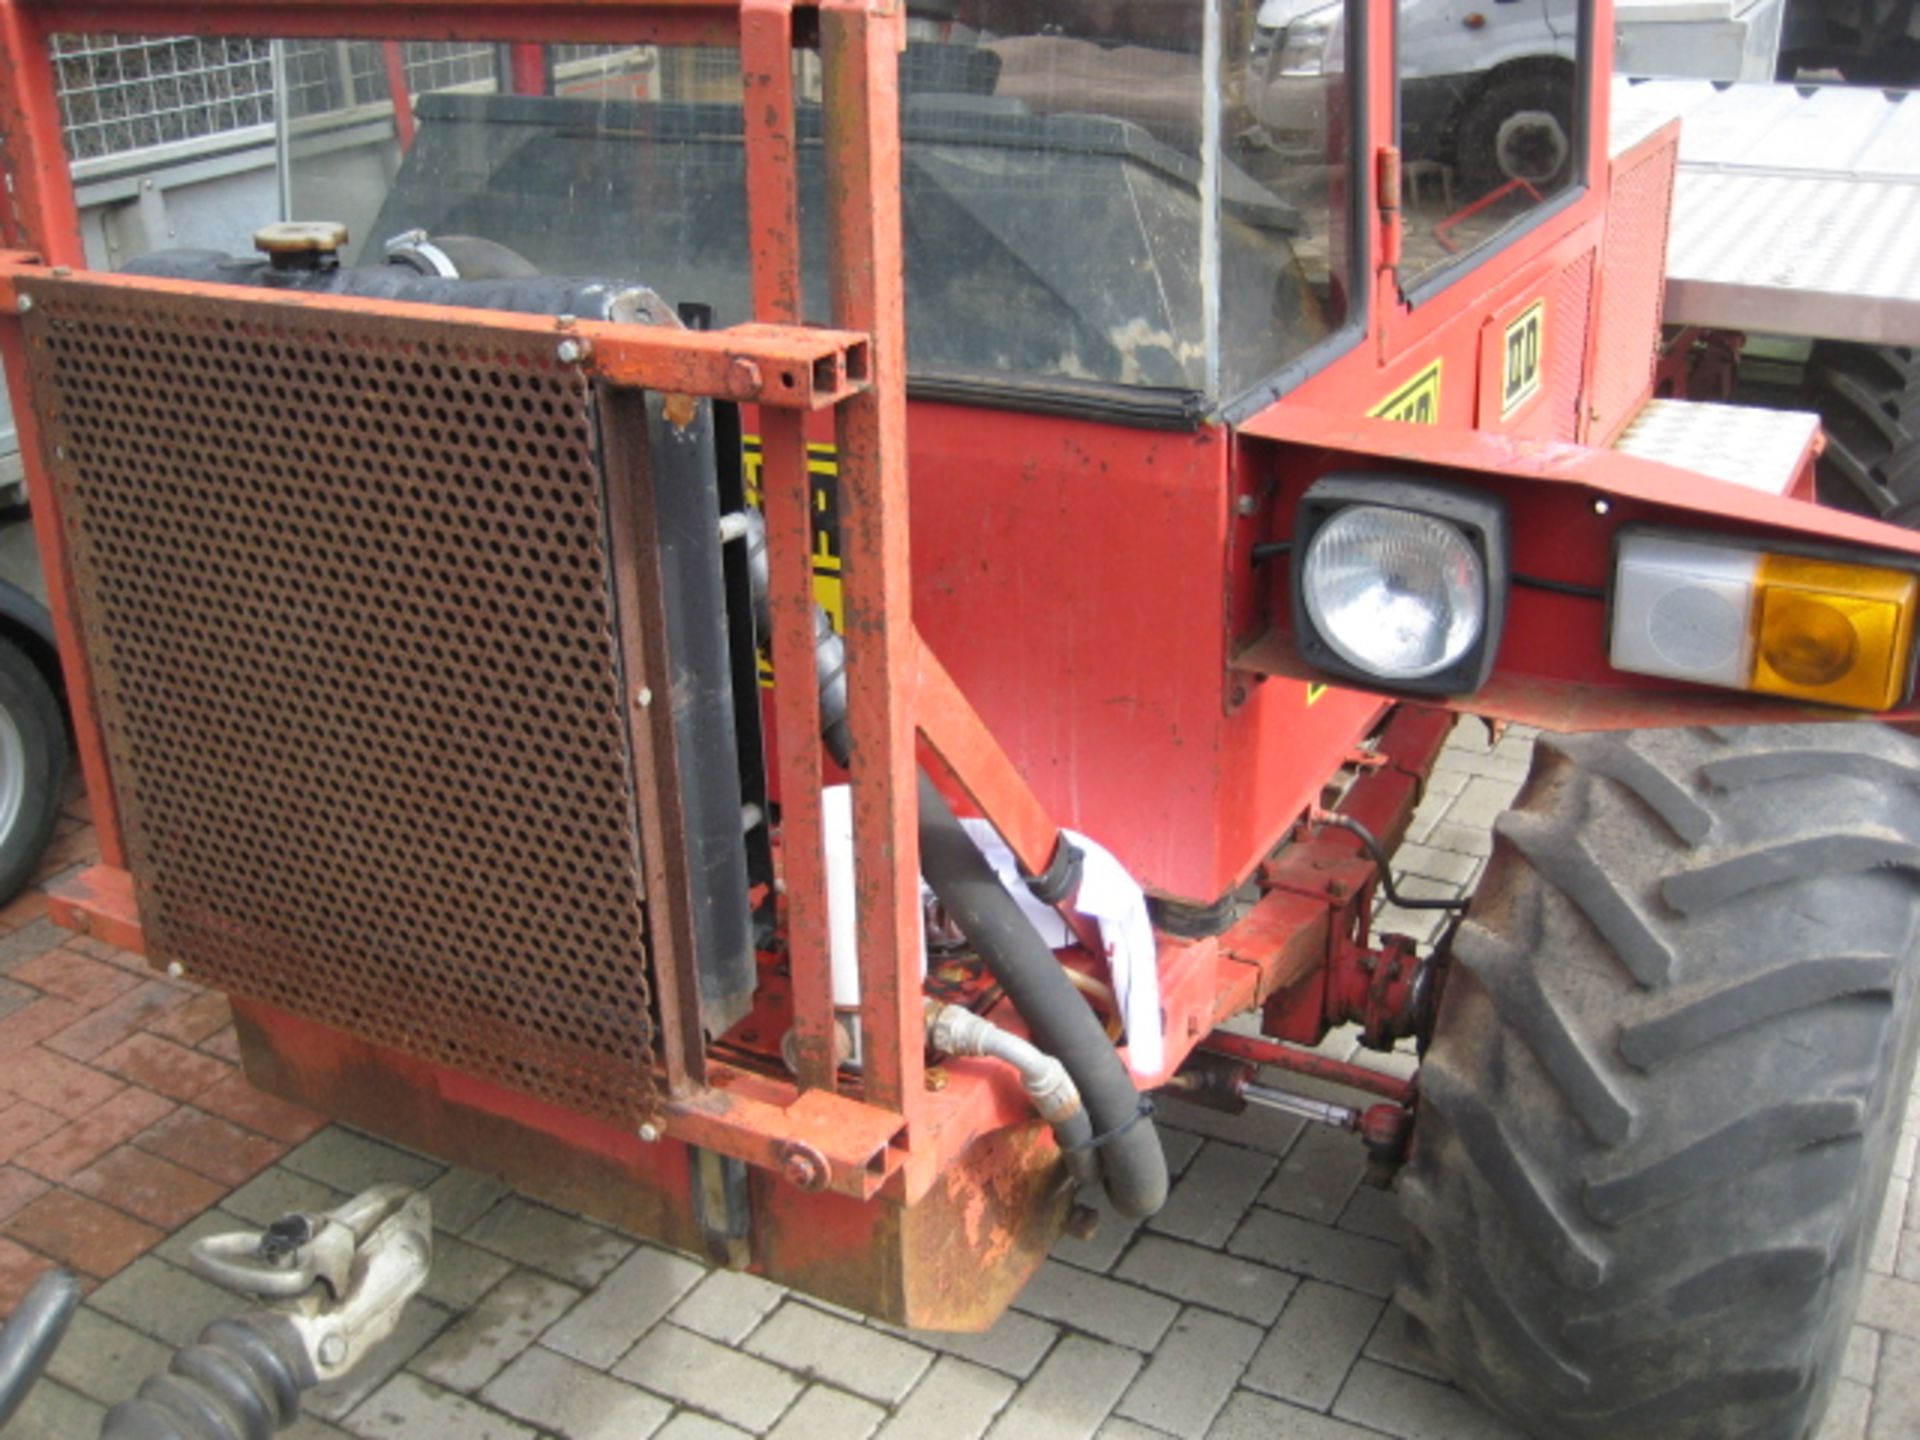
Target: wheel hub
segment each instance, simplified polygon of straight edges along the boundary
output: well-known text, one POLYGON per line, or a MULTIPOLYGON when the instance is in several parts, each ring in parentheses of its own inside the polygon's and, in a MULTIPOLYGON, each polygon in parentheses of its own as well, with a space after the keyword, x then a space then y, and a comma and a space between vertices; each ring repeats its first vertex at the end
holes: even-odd
POLYGON ((1551 180, 1565 169, 1571 153, 1571 142, 1560 119, 1547 110, 1523 110, 1509 116, 1500 124, 1495 137, 1495 157, 1500 171, 1509 178, 1540 184, 1551 180))
POLYGON ((26 754, 24 741, 17 723, 7 710, 0 709, 0 842, 12 832, 20 816, 26 792, 26 754))

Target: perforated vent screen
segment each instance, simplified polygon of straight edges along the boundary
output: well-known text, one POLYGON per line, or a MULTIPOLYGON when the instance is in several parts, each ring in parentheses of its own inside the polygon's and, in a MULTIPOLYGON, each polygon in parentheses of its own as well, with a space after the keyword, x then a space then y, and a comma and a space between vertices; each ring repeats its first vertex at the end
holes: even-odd
POLYGON ((1677 140, 1614 160, 1603 248, 1598 342, 1589 390, 1594 413, 1588 443, 1607 446, 1650 394, 1660 330, 1666 271, 1665 257, 1677 153, 1677 140))
POLYGON ((585 378, 554 360, 551 340, 460 326, 422 332, 381 319, 54 282, 35 286, 26 328, 47 453, 56 479, 150 953, 209 983, 588 1114, 627 1123, 654 1107, 649 973, 639 836, 592 400, 585 378))

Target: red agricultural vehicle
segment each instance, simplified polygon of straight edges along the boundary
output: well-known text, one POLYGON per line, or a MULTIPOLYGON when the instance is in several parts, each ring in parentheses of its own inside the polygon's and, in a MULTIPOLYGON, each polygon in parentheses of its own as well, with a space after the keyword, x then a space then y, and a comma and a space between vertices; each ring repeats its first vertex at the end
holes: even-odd
MULTIPOLYGON (((1805 1437, 1834 1384, 1914 1062, 1920 753, 1892 722, 1913 717, 1920 535, 1812 502, 1813 425, 1651 396, 1677 127, 1609 149, 1609 0, 1583 5, 1571 156, 1553 185, 1509 180, 1481 193, 1396 149, 1396 7, 1376 0, 1308 12, 1253 56, 1253 3, 922 13, 882 0, 423 0, 403 6, 348 0, 0 0, 6 183, 0 331, 102 860, 56 899, 57 918, 231 994, 249 1077, 265 1088, 606 1219, 906 1326, 983 1329, 1019 1290, 1092 1184, 1136 1218, 1167 1193, 1152 1096, 1276 1104, 1357 1129, 1398 1186, 1413 1239, 1402 1300, 1440 1364, 1538 1437, 1805 1437), (299 223, 106 268, 87 263, 54 104, 53 36, 69 33, 277 38, 284 187, 299 223), (1371 925, 1395 846, 1457 712, 1550 731, 1468 912, 1430 953, 1371 925), (363 41, 370 62, 457 40, 506 46, 502 79, 345 111, 299 108, 299 45, 363 41), (1412 1082, 1309 1052, 1340 1025, 1422 1056, 1412 1082), (1332 1079, 1367 1097, 1338 1105, 1301 1089, 1332 1079)), ((1559 132, 1519 114, 1502 142, 1518 152, 1559 132)))

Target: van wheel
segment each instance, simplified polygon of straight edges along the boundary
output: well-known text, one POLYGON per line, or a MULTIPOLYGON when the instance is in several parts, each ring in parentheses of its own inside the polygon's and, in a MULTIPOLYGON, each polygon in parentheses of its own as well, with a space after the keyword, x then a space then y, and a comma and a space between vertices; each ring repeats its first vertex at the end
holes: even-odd
POLYGON ((38 666, 12 642, 0 638, 0 905, 12 900, 31 880, 49 844, 62 803, 67 767, 67 738, 60 704, 38 666))
POLYGON ((1920 916, 1920 744, 1878 725, 1840 724, 1543 738, 1517 805, 1497 822, 1495 853, 1460 932, 1421 1082, 1414 1152, 1401 1182, 1412 1240, 1402 1302, 1436 1358, 1469 1390, 1543 1440, 1801 1440, 1813 1431, 1837 1377, 1912 1080, 1916 1032, 1916 918, 1920 916))
POLYGON ((1571 174, 1574 160, 1573 79, 1571 71, 1554 68, 1526 68, 1493 74, 1463 106, 1456 129, 1456 162, 1469 198, 1480 197, 1513 180, 1524 180, 1546 195, 1562 186, 1571 174))

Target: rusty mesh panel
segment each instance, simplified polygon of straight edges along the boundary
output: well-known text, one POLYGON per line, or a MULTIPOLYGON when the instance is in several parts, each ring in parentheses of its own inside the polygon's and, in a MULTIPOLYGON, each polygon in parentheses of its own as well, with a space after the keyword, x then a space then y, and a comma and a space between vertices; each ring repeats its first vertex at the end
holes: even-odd
POLYGON ((27 325, 36 393, 65 522, 150 954, 204 981, 575 1110, 624 1124, 653 1109, 652 1030, 640 849, 591 398, 582 375, 555 362, 550 341, 457 327, 406 338, 391 321, 246 301, 208 301, 56 282, 36 287, 27 325))
POLYGON ((1615 161, 1603 244, 1598 343, 1590 392, 1595 415, 1589 435, 1590 444, 1606 445, 1635 412, 1650 390, 1660 328, 1665 279, 1665 256, 1677 146, 1673 142, 1644 152, 1625 168, 1615 161))
POLYGON ((1590 252, 1563 269, 1554 281, 1548 304, 1549 324, 1553 329, 1548 338, 1542 399, 1513 428, 1514 434, 1569 442, 1577 438, 1587 343, 1587 328, 1594 262, 1590 252))

